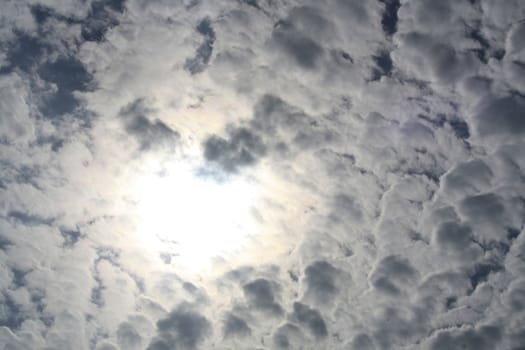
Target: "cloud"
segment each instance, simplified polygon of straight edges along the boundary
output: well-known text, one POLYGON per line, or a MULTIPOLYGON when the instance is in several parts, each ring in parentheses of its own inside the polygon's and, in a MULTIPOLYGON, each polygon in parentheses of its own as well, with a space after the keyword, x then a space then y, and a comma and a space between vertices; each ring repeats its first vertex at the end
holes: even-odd
POLYGON ((330 304, 337 296, 340 291, 339 286, 340 280, 342 276, 341 272, 327 261, 315 261, 307 266, 304 271, 305 276, 304 279, 306 286, 305 296, 314 300, 318 304, 330 304))
POLYGON ((91 3, 91 7, 87 17, 82 22, 81 34, 84 40, 89 41, 102 41, 107 31, 119 23, 117 14, 123 12, 125 8, 125 0, 99 0, 91 3))
POLYGON ((459 224, 455 222, 444 222, 439 228, 436 232, 436 240, 437 244, 448 250, 446 251, 457 253, 455 254, 460 254, 465 252, 465 248, 471 247, 472 243, 472 233, 471 229, 467 226, 459 224))
POLYGON ((495 194, 489 193, 491 194, 483 194, 466 197, 460 204, 460 209, 463 215, 474 221, 479 220, 484 220, 497 221, 501 220, 501 217, 504 212, 504 208, 500 199, 495 194))
POLYGON ((431 346, 431 350, 450 349, 474 348, 479 349, 492 349, 496 347, 501 338, 501 331, 498 327, 484 326, 477 329, 467 329, 456 331, 447 331, 439 333, 431 346))
POLYGON ((149 344, 148 349, 154 350, 169 349, 176 347, 180 347, 186 349, 195 349, 205 338, 211 331, 211 326, 209 321, 202 315, 189 309, 187 305, 181 305, 172 311, 164 318, 157 322, 157 337, 149 344))
POLYGON ((400 1, 396 0, 386 0, 382 2, 386 5, 384 10, 383 15, 381 22, 383 29, 386 35, 391 35, 395 33, 397 29, 397 25, 398 17, 397 12, 400 7, 400 1))
POLYGON ((287 323, 279 327, 278 327, 273 336, 273 345, 278 349, 290 349, 300 347, 303 342, 304 337, 302 333, 299 328, 295 324, 287 323))
MULTIPOLYGON (((525 169, 524 135, 525 87, 525 7, 520 0, 437 1, 355 0, 281 1, 135 0, 21 0, 0 5, 0 275, 0 343, 11 349, 175 349, 223 348, 242 349, 518 349, 524 343, 525 169), (179 255, 178 234, 192 229, 191 221, 174 233, 169 224, 182 218, 175 208, 186 199, 174 193, 146 207, 144 198, 160 175, 166 185, 179 181, 173 169, 188 168, 188 176, 217 175, 233 191, 249 189, 249 231, 238 250, 204 261, 184 266, 179 255), (170 219, 145 230, 143 218, 149 212, 166 212, 170 219)), ((213 248, 204 231, 195 245, 200 254, 213 248)), ((202 211, 193 218, 204 222, 216 214, 202 211)), ((228 195, 215 202, 229 208, 228 195)), ((226 244, 229 232, 219 232, 226 244)), ((191 187, 186 196, 202 191, 191 187)))
POLYGON ((255 164, 259 159, 265 155, 266 151, 266 147, 260 137, 256 134, 252 133, 249 129, 240 127, 241 128, 231 128, 228 132, 228 140, 218 136, 212 136, 207 139, 204 144, 204 158, 209 162, 216 165, 222 170, 228 173, 235 173, 243 167, 255 164))
POLYGON ((74 96, 74 91, 83 91, 88 88, 88 84, 91 80, 91 76, 86 70, 82 63, 74 58, 62 57, 53 62, 47 62, 41 65, 38 70, 40 78, 54 85, 55 89, 44 95, 40 109, 43 114, 51 118, 56 118, 65 114, 73 112, 80 104, 79 100, 74 96))
POLYGON ((473 194, 481 192, 488 188, 493 177, 493 173, 490 167, 481 159, 476 159, 459 164, 444 176, 442 190, 445 191, 447 196, 453 196, 453 198, 461 197, 467 194, 473 194))
POLYGON ((119 327, 117 331, 117 336, 119 344, 122 348, 131 349, 140 349, 142 342, 142 338, 139 332, 132 324, 128 323, 122 323, 119 327))
POLYGON ((260 278, 243 285, 243 291, 248 303, 256 309, 274 316, 278 316, 283 314, 283 308, 277 303, 276 292, 278 291, 279 287, 267 279, 260 278))
POLYGON ((17 39, 12 45, 7 54, 7 59, 11 67, 16 67, 28 72, 38 64, 38 61, 45 52, 49 45, 46 42, 40 41, 36 38, 27 34, 22 33, 17 38, 17 39))
POLYGON ((25 85, 23 80, 16 74, 5 75, 0 78, 0 91, 2 91, 0 103, 0 112, 3 116, 0 126, 0 139, 4 142, 20 142, 29 141, 34 138, 34 123, 29 116, 30 112, 28 88, 25 85))
POLYGON ((224 320, 223 333, 225 337, 243 337, 251 335, 251 330, 245 320, 232 314, 228 314, 224 320))
MULTIPOLYGON (((75 112, 83 103, 76 93, 86 91, 91 88, 92 77, 84 65, 76 56, 76 49, 72 41, 77 39, 75 34, 66 31, 62 34, 63 40, 56 40, 55 36, 56 32, 61 30, 58 22, 53 22, 49 27, 38 34, 33 31, 26 32, 20 31, 15 31, 15 37, 5 43, 7 64, 6 71, 20 74, 31 82, 32 97, 41 114, 48 118, 56 119, 75 112)), ((46 25, 42 22, 36 21, 40 28, 46 25)), ((57 21, 68 21, 58 15, 57 21)), ((38 19, 36 10, 31 13, 38 19)), ((33 9, 41 8, 37 6, 33 9)))
POLYGON ((226 131, 228 139, 217 135, 213 135, 207 138, 203 145, 203 154, 205 159, 227 173, 234 173, 245 167, 256 165, 258 161, 265 157, 270 156, 277 158, 292 158, 305 149, 321 148, 335 141, 338 137, 337 132, 317 122, 315 118, 306 114, 298 108, 290 105, 274 95, 263 95, 253 109, 253 117, 248 121, 237 126, 227 126, 226 131))
POLYGON ((375 348, 371 339, 368 335, 364 334, 359 334, 355 336, 350 345, 351 350, 352 349, 358 349, 371 350, 375 348))
MULTIPOLYGON (((288 57, 305 69, 314 69, 319 61, 322 57, 324 52, 323 48, 315 41, 302 33, 299 29, 294 28, 294 23, 290 21, 283 21, 276 24, 272 36, 275 45, 288 57)), ((313 18, 321 21, 318 22, 322 22, 322 19, 317 16, 313 18)))
POLYGON ((506 96, 499 98, 491 98, 481 103, 473 114, 473 121, 475 124, 477 133, 482 137, 486 136, 519 137, 525 130, 525 124, 521 116, 521 112, 525 107, 525 100, 519 96, 506 96))
POLYGON ((341 217, 351 217, 354 223, 358 223, 362 218, 363 214, 360 206, 355 199, 347 195, 343 194, 340 194, 335 197, 334 204, 336 212, 339 213, 341 217))
POLYGON ((195 57, 187 59, 185 63, 185 69, 189 71, 191 75, 197 74, 203 71, 209 62, 213 52, 213 45, 216 39, 215 33, 212 26, 209 18, 205 18, 198 24, 196 29, 200 34, 204 36, 204 42, 197 48, 196 52, 195 57))
POLYGON ((407 33, 399 36, 400 43, 401 48, 393 52, 393 58, 396 65, 404 68, 409 72, 411 72, 421 79, 446 84, 454 83, 463 77, 474 73, 478 62, 474 54, 469 52, 461 53, 444 43, 438 42, 431 37, 418 33, 407 33))
POLYGON ((326 324, 323 318, 318 310, 312 309, 306 305, 296 301, 293 305, 293 312, 292 316, 297 319, 299 323, 307 328, 316 338, 320 339, 325 338, 328 334, 326 324))
POLYGON ((408 285, 418 277, 418 272, 410 264, 408 260, 400 256, 387 256, 380 261, 375 269, 370 276, 372 285, 381 292, 392 295, 398 295, 405 286, 408 285))
POLYGON ((139 144, 140 150, 144 151, 159 147, 175 148, 180 138, 180 134, 171 128, 162 121, 158 119, 150 120, 148 116, 154 113, 154 110, 148 108, 144 100, 139 99, 124 107, 120 113, 124 121, 126 131, 131 135, 135 137, 139 144))

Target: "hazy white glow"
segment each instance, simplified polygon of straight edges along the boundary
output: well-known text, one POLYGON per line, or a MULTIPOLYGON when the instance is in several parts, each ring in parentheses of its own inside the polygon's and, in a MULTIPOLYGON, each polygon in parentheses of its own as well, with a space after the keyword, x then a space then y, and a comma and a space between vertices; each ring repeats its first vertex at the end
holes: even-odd
POLYGON ((161 176, 155 175, 145 176, 138 181, 134 190, 134 200, 137 204, 137 231, 140 239, 148 248, 171 257, 171 263, 180 264, 190 269, 202 269, 210 266, 212 259, 225 256, 240 250, 254 232, 255 226, 252 208, 256 200, 255 186, 244 180, 234 178, 220 183, 208 177, 196 176, 190 167, 175 166, 161 176))

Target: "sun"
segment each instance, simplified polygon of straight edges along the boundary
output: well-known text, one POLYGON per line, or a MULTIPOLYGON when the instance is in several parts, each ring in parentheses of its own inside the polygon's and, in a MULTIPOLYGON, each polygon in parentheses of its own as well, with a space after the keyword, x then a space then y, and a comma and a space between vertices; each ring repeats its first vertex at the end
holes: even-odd
POLYGON ((257 200, 257 187, 255 183, 239 176, 234 176, 219 181, 215 177, 202 175, 189 165, 177 164, 166 169, 160 174, 151 174, 140 177, 134 186, 133 197, 137 210, 136 225, 137 235, 140 242, 163 257, 165 263, 181 265, 186 269, 199 270, 209 268, 214 261, 227 258, 234 255, 244 247, 255 233, 256 221, 252 212, 257 200))

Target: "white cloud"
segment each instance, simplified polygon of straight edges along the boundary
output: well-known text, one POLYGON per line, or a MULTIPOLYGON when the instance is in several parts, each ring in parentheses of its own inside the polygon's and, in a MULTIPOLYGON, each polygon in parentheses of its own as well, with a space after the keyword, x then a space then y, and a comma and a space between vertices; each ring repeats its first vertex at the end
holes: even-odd
MULTIPOLYGON (((14 349, 136 349, 197 348, 455 349, 463 345, 478 349, 514 349, 523 343, 524 207, 525 62, 523 38, 525 6, 519 1, 293 1, 245 0, 227 2, 110 0, 84 1, 52 1, 10 2, 0 5, 0 41, 5 53, 0 56, 0 342, 14 349), (258 200, 245 209, 257 232, 244 238, 242 247, 214 258, 211 270, 181 268, 178 235, 157 237, 151 232, 137 233, 146 203, 163 207, 162 225, 184 231, 197 219, 209 230, 213 207, 186 200, 197 190, 184 189, 186 198, 165 190, 143 199, 156 178, 167 184, 173 165, 185 163, 191 174, 222 184, 238 181, 253 188, 258 200), (174 207, 195 211, 182 221, 174 207)), ((214 239, 193 238, 193 248, 206 245, 199 253, 209 252, 228 232, 216 231, 214 239)), ((230 204, 234 194, 213 203, 230 204)))

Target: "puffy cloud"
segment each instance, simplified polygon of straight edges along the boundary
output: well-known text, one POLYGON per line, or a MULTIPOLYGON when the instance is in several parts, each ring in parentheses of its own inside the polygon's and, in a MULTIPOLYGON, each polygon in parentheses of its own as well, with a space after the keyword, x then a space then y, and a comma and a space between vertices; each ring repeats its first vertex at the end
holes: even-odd
POLYGON ((349 346, 350 349, 360 349, 371 350, 375 348, 371 339, 368 335, 364 334, 357 334, 349 346))
POLYGON ((219 168, 227 172, 236 172, 241 168, 246 166, 255 164, 259 159, 265 155, 266 151, 266 147, 260 137, 256 134, 252 133, 249 129, 243 128, 233 128, 229 130, 229 139, 225 139, 219 136, 212 136, 207 139, 204 144, 204 155, 205 159, 213 164, 217 164, 219 168))
POLYGON ((87 41, 100 41, 104 39, 104 37, 108 30, 119 24, 118 18, 118 14, 123 12, 125 9, 125 0, 100 0, 98 1, 93 1, 87 15, 82 22, 81 33, 83 39, 87 41))
MULTIPOLYGON (((524 342, 524 176, 524 6, 520 0, 439 1, 355 0, 284 1, 135 0, 23 0, 0 5, 0 231, 0 343, 10 349, 196 349, 200 348, 353 349, 518 349, 524 342), (196 192, 200 180, 232 190, 214 201, 216 212, 201 212, 191 218, 204 222, 233 205, 232 198, 247 195, 249 218, 223 218, 250 229, 239 248, 201 262, 199 254, 212 249, 216 238, 200 232, 188 264, 179 257, 179 231, 191 231, 191 221, 174 233, 168 225, 182 218, 168 203, 184 202, 196 192), (198 180, 180 196, 162 189, 145 209, 144 197, 150 196, 159 177, 168 185, 182 180, 173 169, 185 169, 198 180), (144 225, 144 216, 163 212, 170 218, 144 225)), ((230 232, 219 232, 225 242, 230 232)))
POLYGON ((232 314, 228 314, 224 321, 224 325, 223 332, 225 337, 242 337, 251 335, 251 330, 246 321, 239 317, 232 314))
POLYGON ((412 267, 407 259, 399 256, 387 256, 380 261, 375 269, 370 276, 372 285, 380 291, 387 294, 396 295, 400 293, 402 289, 418 278, 418 272, 412 267))
MULTIPOLYGON (((281 50, 291 59, 305 69, 314 69, 324 54, 324 50, 316 41, 302 33, 301 29, 294 28, 293 18, 288 21, 284 20, 276 24, 272 34, 272 38, 276 46, 281 50)), ((323 27, 323 23, 328 23, 324 19, 311 10, 302 8, 303 11, 298 10, 294 12, 300 25, 302 12, 306 16, 310 15, 310 21, 313 17, 314 23, 317 22, 317 26, 323 27)))
POLYGON ((124 107, 120 113, 124 122, 126 131, 137 139, 139 146, 142 151, 163 146, 173 150, 180 138, 179 133, 171 128, 162 121, 158 119, 150 120, 148 116, 154 113, 154 110, 148 108, 145 101, 139 99, 124 107))
POLYGON ((317 304, 328 304, 332 303, 340 291, 340 287, 342 275, 341 271, 328 262, 326 261, 315 261, 307 266, 304 271, 304 282, 306 286, 305 297, 310 298, 317 304))
POLYGON ((461 198, 466 194, 473 194, 481 192, 490 187, 490 183, 493 177, 493 173, 490 167, 481 159, 478 159, 459 164, 444 176, 442 189, 448 197, 457 198, 461 198))
POLYGON ((296 301, 293 305, 293 317, 297 319, 298 323, 302 325, 306 328, 318 339, 326 337, 328 334, 326 324, 323 318, 318 310, 312 309, 306 305, 296 301))
POLYGON ((266 279, 261 278, 243 285, 244 294, 249 304, 255 308, 271 315, 278 316, 283 313, 283 309, 276 301, 276 291, 278 291, 279 287, 266 279))
POLYGON ((141 347, 142 341, 142 337, 132 324, 128 323, 123 323, 118 326, 117 334, 118 342, 122 348, 131 349, 137 349, 141 347))
POLYGON ((499 328, 491 326, 484 326, 477 329, 468 329, 453 331, 440 332, 432 343, 430 348, 433 350, 446 349, 462 349, 466 348, 487 349, 492 349, 496 347, 501 338, 501 331, 499 328))
POLYGON ((185 63, 185 68, 192 74, 196 74, 202 72, 205 68, 205 67, 209 62, 213 52, 213 45, 216 39, 215 33, 211 24, 209 18, 205 18, 198 24, 196 29, 200 34, 204 36, 204 42, 197 48, 196 52, 195 57, 187 59, 185 63))
POLYGON ((29 141, 34 138, 34 132, 35 122, 31 117, 31 108, 29 104, 29 96, 28 89, 25 85, 23 80, 16 74, 0 76, 0 89, 2 97, 0 101, 0 113, 3 117, 0 126, 0 138, 5 142, 20 142, 29 141))
POLYGON ((417 79, 445 84, 452 84, 464 77, 475 74, 478 61, 475 55, 470 52, 457 52, 455 48, 449 46, 421 33, 410 32, 412 33, 401 34, 397 37, 399 41, 399 49, 393 52, 393 57, 394 63, 412 74, 417 79))
POLYGON ((472 120, 475 125, 475 129, 479 135, 489 137, 493 136, 508 137, 519 137, 525 130, 525 126, 521 112, 525 107, 525 102, 523 98, 519 96, 505 96, 500 98, 494 97, 490 98, 480 104, 473 113, 472 120))
POLYGON ((164 318, 157 322, 157 330, 158 334, 147 348, 152 350, 169 349, 176 347, 180 347, 186 349, 193 349, 197 347, 211 331, 211 326, 207 318, 192 310, 187 305, 181 305, 172 311, 164 318))
POLYGON ((273 336, 273 346, 278 349, 291 349, 299 347, 304 343, 304 336, 300 329, 296 325, 289 323, 287 323, 277 328, 273 336))

